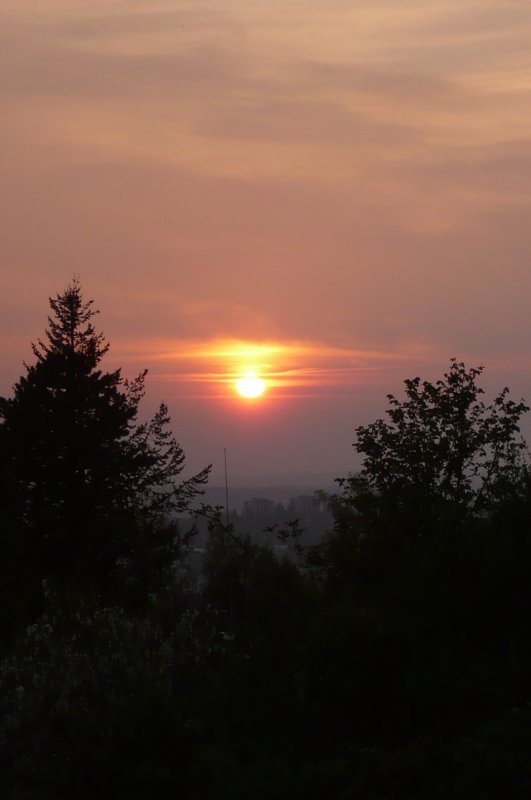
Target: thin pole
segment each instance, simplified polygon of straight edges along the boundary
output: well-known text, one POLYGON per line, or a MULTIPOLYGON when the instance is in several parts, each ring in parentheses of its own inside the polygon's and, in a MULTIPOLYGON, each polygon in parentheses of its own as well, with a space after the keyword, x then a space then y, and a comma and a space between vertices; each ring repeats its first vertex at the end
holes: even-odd
POLYGON ((229 510, 228 489, 227 466, 227 452, 225 447, 224 450, 224 459, 225 481, 225 488, 226 510, 226 522, 227 528, 229 525, 229 510))

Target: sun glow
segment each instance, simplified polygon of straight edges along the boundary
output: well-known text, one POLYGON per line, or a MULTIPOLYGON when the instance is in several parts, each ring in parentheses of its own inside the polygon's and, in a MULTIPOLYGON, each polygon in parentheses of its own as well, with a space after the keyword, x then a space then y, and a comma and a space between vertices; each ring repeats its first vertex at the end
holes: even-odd
POLYGON ((264 380, 253 373, 248 373, 236 381, 236 389, 240 395, 246 398, 257 398, 265 392, 266 385, 264 380))
POLYGON ((151 361, 159 364, 159 371, 154 374, 158 380, 178 383, 187 396, 201 398, 238 397, 260 406, 264 395, 271 401, 303 397, 350 397, 353 387, 372 385, 376 376, 411 363, 427 363, 440 355, 410 341, 405 349, 393 351, 356 349, 319 342, 303 341, 280 342, 276 341, 257 342, 234 339, 214 339, 176 342, 161 340, 147 340, 142 347, 136 343, 134 350, 135 360, 139 352, 149 355, 151 361))

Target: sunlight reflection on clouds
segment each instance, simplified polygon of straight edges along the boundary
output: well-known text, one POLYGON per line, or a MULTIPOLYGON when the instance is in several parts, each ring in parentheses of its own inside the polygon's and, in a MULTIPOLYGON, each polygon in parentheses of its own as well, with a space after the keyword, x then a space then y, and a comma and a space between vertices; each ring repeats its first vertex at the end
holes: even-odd
POLYGON ((250 372, 264 379, 272 397, 304 397, 316 394, 329 396, 342 395, 355 385, 371 382, 371 376, 406 367, 419 361, 419 357, 428 358, 429 354, 424 346, 411 344, 399 351, 363 350, 312 342, 253 342, 225 339, 206 342, 185 342, 173 346, 168 342, 164 348, 145 345, 143 356, 153 364, 152 378, 157 381, 179 383, 185 392, 199 393, 203 397, 231 394, 238 378, 250 372))

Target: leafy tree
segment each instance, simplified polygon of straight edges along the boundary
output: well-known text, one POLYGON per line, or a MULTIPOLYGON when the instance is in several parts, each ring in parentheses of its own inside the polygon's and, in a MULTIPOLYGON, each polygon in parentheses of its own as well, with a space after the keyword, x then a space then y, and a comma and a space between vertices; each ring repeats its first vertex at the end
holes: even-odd
POLYGON ((515 402, 508 397, 508 387, 504 388, 488 406, 482 401, 483 389, 476 383, 484 367, 467 369, 463 363, 452 358, 450 369, 443 378, 433 383, 416 378, 405 381, 405 400, 400 400, 389 394, 388 420, 379 420, 356 429, 357 440, 354 446, 364 457, 361 473, 351 484, 355 488, 361 479, 371 490, 409 503, 416 497, 428 502, 449 501, 476 513, 491 507, 513 490, 523 476, 525 443, 519 433, 520 418, 530 409, 523 401, 515 402))
POLYGON ((424 608, 431 593, 436 604, 437 587, 445 572, 466 586, 475 567, 479 536, 485 546, 487 520, 491 530, 495 515, 508 517, 508 507, 517 503, 526 507, 529 483, 526 445, 519 432, 520 419, 528 409, 527 404, 510 400, 505 387, 488 406, 482 401, 483 390, 477 383, 483 367, 469 369, 453 358, 448 372, 434 383, 416 378, 405 381, 405 400, 390 394, 387 418, 357 428, 356 450, 364 456, 360 473, 339 480, 343 492, 327 498, 335 521, 333 533, 308 553, 308 562, 330 586, 357 602, 384 603, 392 614, 408 599, 413 607, 422 595, 424 608))
MULTIPOLYGON (((452 731, 500 711, 528 694, 529 638, 522 618, 529 603, 529 577, 531 573, 527 452, 518 427, 527 407, 524 402, 512 402, 505 388, 490 405, 483 402, 478 380, 483 368, 469 369, 453 359, 448 372, 438 382, 407 380, 404 400, 390 395, 387 418, 357 428, 356 450, 364 456, 361 473, 339 481, 344 491, 329 498, 335 529, 317 546, 308 550, 306 558, 322 589, 337 654, 331 688, 340 685, 342 690, 327 700, 331 710, 346 703, 349 673, 357 674, 358 685, 363 685, 363 699, 350 695, 353 705, 367 699, 377 725, 373 735, 385 730, 397 741, 435 731, 452 731)), ((363 713, 358 716, 360 726, 371 718, 363 713)))
MULTIPOLYGON (((185 481, 178 482, 184 463, 184 453, 169 429, 170 419, 164 404, 149 422, 138 423, 139 405, 144 393, 145 371, 131 381, 123 380, 120 370, 105 373, 100 365, 110 346, 95 329, 93 301, 84 302, 79 282, 75 279, 63 293, 49 300, 52 312, 45 337, 32 347, 36 359, 14 387, 13 398, 0 398, 0 487, 3 519, 9 544, 4 564, 7 572, 25 568, 30 585, 37 588, 44 579, 55 591, 66 585, 92 585, 97 591, 105 588, 118 570, 135 561, 142 563, 171 512, 186 509, 208 478, 209 467, 185 481)), ((166 537, 166 561, 171 558, 166 537)))

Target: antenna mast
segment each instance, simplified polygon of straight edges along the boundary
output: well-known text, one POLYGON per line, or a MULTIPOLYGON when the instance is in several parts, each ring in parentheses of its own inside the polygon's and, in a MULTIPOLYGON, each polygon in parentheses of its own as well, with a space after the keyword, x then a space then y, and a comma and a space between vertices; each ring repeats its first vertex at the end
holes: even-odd
POLYGON ((229 525, 229 508, 228 489, 227 466, 227 452, 225 447, 224 449, 224 464, 225 484, 226 516, 226 522, 227 528, 229 525))

